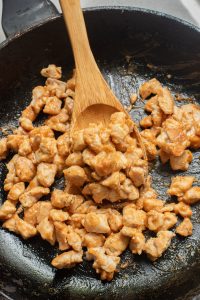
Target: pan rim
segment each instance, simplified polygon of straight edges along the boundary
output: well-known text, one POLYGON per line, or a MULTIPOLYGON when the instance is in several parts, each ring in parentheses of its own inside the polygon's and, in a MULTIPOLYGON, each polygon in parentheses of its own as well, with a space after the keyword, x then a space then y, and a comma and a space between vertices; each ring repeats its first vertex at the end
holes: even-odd
MULTIPOLYGON (((192 29, 194 31, 198 34, 200 34, 200 27, 191 23, 187 21, 166 13, 161 12, 154 10, 142 8, 126 6, 103 6, 99 7, 96 6, 83 9, 84 12, 94 11, 111 10, 126 11, 130 11, 139 12, 160 17, 163 17, 168 20, 175 21, 175 22, 183 25, 188 28, 192 29)), ((30 26, 26 27, 24 30, 20 31, 14 35, 11 36, 1 43, 0 44, 0 51, 9 45, 17 39, 42 26, 46 24, 54 21, 61 18, 63 14, 61 14, 48 18, 43 21, 42 21, 37 24, 30 26)))

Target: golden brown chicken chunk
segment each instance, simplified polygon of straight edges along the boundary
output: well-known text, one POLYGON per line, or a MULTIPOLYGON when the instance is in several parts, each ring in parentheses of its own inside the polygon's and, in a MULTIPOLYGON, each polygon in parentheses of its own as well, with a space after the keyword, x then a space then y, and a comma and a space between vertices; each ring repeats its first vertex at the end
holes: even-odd
POLYGON ((57 66, 53 64, 49 64, 47 68, 43 68, 41 71, 41 75, 45 77, 55 78, 56 79, 60 79, 62 76, 62 72, 61 67, 57 67, 57 66))
POLYGON ((77 252, 73 250, 67 252, 65 252, 57 256, 52 260, 51 264, 58 269, 69 268, 74 267, 77 263, 81 263, 83 261, 82 256, 83 256, 83 252, 77 252))
POLYGON ((176 233, 177 233, 182 236, 186 237, 192 235, 193 227, 193 226, 190 219, 188 218, 184 218, 184 219, 179 225, 176 229, 176 233))
POLYGON ((119 256, 120 255, 124 252, 128 245, 129 241, 129 237, 128 237, 124 235, 120 232, 116 233, 111 233, 107 239, 106 240, 104 244, 105 253, 109 255, 119 256))
POLYGON ((170 187, 167 191, 168 194, 172 196, 176 196, 178 197, 183 196, 184 193, 191 188, 193 183, 195 179, 195 177, 191 176, 175 176, 177 177, 173 177, 171 183, 170 187))
POLYGON ((149 258, 153 261, 154 261, 160 257, 166 249, 170 246, 171 240, 175 235, 173 232, 167 231, 159 231, 156 238, 151 238, 148 240, 147 241, 144 247, 144 250, 147 254, 149 258))
POLYGON ((89 232, 98 233, 110 233, 111 230, 110 229, 108 222, 108 217, 106 213, 91 212, 87 214, 86 214, 85 218, 83 222, 83 225, 85 229, 89 232))

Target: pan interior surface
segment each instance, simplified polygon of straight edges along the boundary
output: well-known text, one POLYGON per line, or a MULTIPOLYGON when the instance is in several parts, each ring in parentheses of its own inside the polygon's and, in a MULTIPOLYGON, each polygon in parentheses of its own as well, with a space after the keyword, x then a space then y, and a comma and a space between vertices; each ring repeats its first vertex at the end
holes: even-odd
MULTIPOLYGON (((58 270, 53 269, 50 264, 52 259, 59 251, 37 237, 26 241, 0 228, 0 275, 2 279, 0 283, 0 288, 15 299, 66 299, 156 299, 162 295, 162 299, 173 299, 186 293, 197 286, 200 279, 200 207, 197 203, 193 208, 193 216, 194 232, 191 237, 184 239, 176 237, 162 258, 154 263, 149 262, 144 255, 134 256, 128 251, 122 255, 122 262, 128 262, 128 268, 120 270, 111 283, 101 282, 92 268, 92 264, 85 261, 74 269, 58 270)), ((131 94, 137 92, 140 84, 149 79, 155 77, 163 84, 169 87, 173 93, 180 93, 196 102, 200 101, 200 32, 191 26, 179 22, 175 19, 150 12, 140 10, 120 9, 102 9, 85 11, 85 18, 92 50, 99 66, 108 83, 124 105, 129 105, 129 98, 131 94)), ((8 130, 16 126, 20 113, 30 101, 33 87, 44 84, 44 79, 39 75, 41 68, 51 63, 62 66, 65 79, 69 78, 74 65, 71 50, 62 18, 59 17, 20 36, 11 41, 0 50, 0 127, 8 130)), ((171 176, 177 174, 194 175, 199 181, 200 177, 199 164, 200 151, 195 151, 193 160, 187 172, 172 172, 168 166, 162 166, 158 160, 151 164, 150 171, 153 178, 153 186, 162 198, 167 200, 166 191, 169 185, 171 176)), ((3 190, 3 183, 6 173, 5 162, 0 162, 0 205, 4 201, 6 196, 3 190)), ((135 107, 130 113, 133 119, 137 122, 143 115, 143 103, 138 100, 135 107)), ((63 184, 62 180, 56 183, 58 187, 63 184)))

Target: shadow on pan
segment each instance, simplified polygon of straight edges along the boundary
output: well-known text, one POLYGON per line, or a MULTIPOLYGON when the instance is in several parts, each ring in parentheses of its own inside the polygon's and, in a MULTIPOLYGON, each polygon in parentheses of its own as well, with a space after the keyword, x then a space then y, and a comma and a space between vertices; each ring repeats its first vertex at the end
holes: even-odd
MULTIPOLYGON (((96 275, 90 263, 86 262, 70 270, 54 270, 49 264, 58 251, 37 237, 29 241, 24 241, 20 238, 0 228, 0 274, 1 278, 0 287, 2 292, 14 299, 130 299, 163 299, 189 298, 188 292, 195 289, 197 294, 200 277, 200 205, 196 205, 193 210, 194 235, 185 239, 176 237, 169 248, 160 260, 154 263, 149 262, 145 256, 135 256, 127 251, 122 257, 122 263, 128 261, 128 267, 120 271, 111 283, 101 282, 96 275)), ((198 29, 173 18, 155 12, 126 8, 102 8, 85 11, 85 18, 92 49, 102 72, 111 87, 124 105, 129 105, 129 95, 138 90, 139 85, 145 80, 155 77, 171 89, 173 93, 181 93, 197 102, 200 98, 200 33, 198 29)), ((22 109, 31 101, 31 91, 34 86, 43 84, 44 80, 39 75, 41 68, 51 63, 55 63, 63 68, 65 80, 69 77, 74 65, 71 49, 62 18, 56 17, 42 25, 35 27, 5 43, 0 50, 0 127, 17 127, 17 120, 22 109)), ((175 174, 166 166, 161 165, 157 160, 151 167, 154 186, 162 198, 166 199, 166 191, 171 176, 175 174)), ((194 160, 185 174, 191 174, 200 179, 199 162, 200 152, 196 151, 194 155, 194 160)), ((0 163, 0 202, 4 202, 5 196, 2 186, 6 173, 5 163, 0 163)), ((130 112, 133 119, 137 122, 143 114, 139 100, 134 110, 130 112)), ((63 183, 57 182, 58 186, 63 183)))

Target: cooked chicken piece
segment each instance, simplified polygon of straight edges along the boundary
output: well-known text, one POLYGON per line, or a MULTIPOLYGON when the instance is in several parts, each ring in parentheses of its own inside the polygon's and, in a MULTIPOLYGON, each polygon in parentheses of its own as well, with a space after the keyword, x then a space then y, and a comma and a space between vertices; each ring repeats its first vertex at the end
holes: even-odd
POLYGON ((166 120, 166 116, 160 108, 158 105, 158 107, 156 106, 152 112, 151 115, 152 122, 155 127, 160 127, 165 120, 166 120))
POLYGON ((62 211, 64 210, 52 209, 49 214, 49 218, 53 221, 63 222, 68 220, 69 219, 69 215, 68 212, 62 211))
POLYGON ((174 213, 168 212, 166 212, 162 215, 164 215, 163 224, 159 229, 159 231, 167 230, 173 227, 177 222, 178 221, 177 218, 174 213))
POLYGON ((76 213, 77 209, 81 206, 84 201, 84 200, 83 196, 79 195, 76 195, 68 194, 67 199, 66 206, 69 213, 72 214, 76 213))
POLYGON ((164 214, 157 211, 152 210, 147 213, 147 220, 146 225, 149 230, 157 232, 161 230, 160 229, 164 224, 164 214))
POLYGON ((113 147, 115 146, 116 150, 119 151, 123 152, 124 153, 130 149, 130 148, 133 149, 135 148, 135 151, 137 155, 139 150, 142 154, 141 157, 143 157, 143 153, 141 148, 137 148, 137 142, 136 138, 132 137, 129 133, 120 143, 114 145, 113 142, 111 145, 110 143, 110 148, 107 148, 107 153, 110 149, 110 151, 114 151, 113 147))
POLYGON ((174 108, 174 100, 170 92, 167 88, 163 88, 162 91, 161 95, 158 96, 158 103, 161 109, 166 115, 170 115, 173 114, 174 108))
POLYGON ((75 214, 71 215, 69 221, 68 220, 69 225, 70 225, 74 228, 78 229, 82 228, 82 224, 85 218, 85 214, 81 213, 73 213, 75 214))
POLYGON ((37 181, 37 176, 35 176, 29 183, 26 189, 26 192, 29 191, 34 188, 40 186, 38 180, 37 181))
POLYGON ((153 110, 157 109, 159 105, 158 104, 158 97, 157 95, 152 97, 145 103, 145 105, 144 109, 148 112, 153 112, 153 110))
POLYGON ((174 206, 174 211, 175 213, 180 215, 185 218, 188 217, 189 219, 192 215, 192 211, 189 205, 188 205, 183 202, 180 202, 174 206))
POLYGON ((24 130, 29 131, 33 130, 34 127, 32 121, 27 118, 21 117, 20 116, 19 121, 20 125, 24 130))
POLYGON ((111 174, 111 175, 101 182, 102 185, 118 191, 120 190, 120 186, 124 181, 126 178, 125 174, 121 172, 115 172, 111 174))
POLYGON ((175 112, 173 117, 180 120, 183 124, 186 130, 190 143, 190 147, 195 148, 197 148, 196 149, 200 147, 200 135, 199 137, 200 129, 199 125, 200 117, 200 113, 199 106, 192 104, 186 104, 188 105, 184 105, 180 108, 177 108, 175 112))
POLYGON ((31 207, 24 210, 24 221, 25 221, 33 226, 35 226, 39 224, 43 219, 49 216, 50 211, 52 208, 52 206, 50 202, 48 201, 38 201, 38 202, 32 205, 31 207))
POLYGON ((49 64, 47 68, 43 68, 41 71, 41 75, 44 77, 48 77, 56 79, 60 79, 62 76, 62 72, 61 67, 57 67, 57 66, 53 64, 49 64))
POLYGON ((0 220, 5 220, 11 218, 14 213, 16 212, 16 208, 14 203, 12 201, 6 200, 0 207, 0 220))
POLYGON ((195 179, 195 177, 191 176, 175 176, 177 177, 173 177, 171 183, 170 187, 167 191, 168 194, 172 196, 174 195, 178 197, 183 196, 184 193, 191 188, 193 183, 195 179))
POLYGON ((121 190, 120 189, 119 193, 121 197, 121 199, 127 199, 133 201, 131 200, 135 200, 139 198, 139 192, 138 188, 135 187, 132 182, 129 178, 126 178, 122 185, 120 186, 121 190))
POLYGON ((169 231, 161 231, 157 233, 157 237, 155 238, 151 238, 148 240, 147 241, 144 247, 144 250, 147 254, 149 258, 153 261, 154 261, 160 257, 166 249, 170 246, 171 240, 175 235, 173 232, 169 231))
POLYGON ((43 162, 52 163, 54 159, 55 154, 57 153, 56 140, 53 138, 46 137, 42 137, 41 140, 39 147, 39 148, 35 153, 37 161, 37 163, 43 162))
POLYGON ((33 163, 28 159, 26 157, 18 156, 18 157, 14 164, 15 164, 16 175, 19 177, 20 181, 24 182, 28 182, 32 180, 35 175, 36 171, 36 169, 33 163))
POLYGON ((57 189, 53 190, 53 191, 51 195, 51 202, 54 207, 61 209, 65 207, 67 200, 67 193, 64 192, 64 191, 57 189))
POLYGON ((18 201, 20 196, 24 193, 25 189, 25 185, 24 182, 21 182, 14 184, 10 190, 7 197, 8 199, 14 201, 18 201))
POLYGON ((65 162, 67 167, 72 167, 70 166, 76 165, 81 167, 85 166, 84 165, 83 157, 81 152, 76 152, 69 154, 69 156, 67 158, 65 162))
POLYGON ((101 277, 101 280, 108 280, 108 281, 112 280, 118 264, 119 264, 120 260, 120 258, 119 257, 107 255, 105 254, 103 249, 99 247, 95 247, 97 248, 89 248, 88 250, 88 254, 92 256, 93 256, 94 260, 93 267, 96 271, 98 275, 99 273, 101 277))
POLYGON ((142 252, 145 246, 145 237, 142 232, 141 232, 137 230, 136 230, 132 237, 130 241, 129 246, 130 249, 133 254, 137 254, 141 255, 142 252))
POLYGON ((79 166, 71 166, 63 171, 65 178, 70 184, 75 186, 80 187, 86 182, 88 181, 86 174, 84 170, 84 169, 79 166))
POLYGON ((148 158, 148 160, 154 160, 156 157, 158 152, 156 146, 156 136, 157 132, 149 129, 144 129, 146 130, 141 131, 141 134, 142 140, 146 149, 147 154, 148 158))
POLYGON ((71 116, 73 111, 74 102, 73 100, 75 96, 75 94, 72 90, 68 89, 67 89, 66 93, 67 95, 66 99, 64 101, 64 106, 63 108, 67 110, 68 115, 71 116))
POLYGON ((37 167, 37 177, 38 181, 42 186, 46 187, 50 187, 54 182, 57 170, 57 169, 56 165, 47 163, 40 163, 37 167))
POLYGON ((136 187, 140 187, 141 185, 145 183, 145 172, 144 168, 138 167, 131 167, 129 171, 128 170, 128 175, 131 179, 133 183, 136 187))
POLYGON ((25 239, 27 239, 32 237, 36 235, 37 233, 37 232, 36 228, 31 225, 23 220, 19 218, 17 214, 14 214, 10 219, 5 222, 4 221, 3 228, 9 229, 8 230, 17 233, 15 234, 19 234, 25 239))
POLYGON ((18 152, 19 147, 23 141, 25 138, 26 140, 26 136, 24 135, 9 135, 7 138, 7 148, 14 151, 14 152, 18 152))
POLYGON ((151 115, 144 117, 140 122, 140 126, 146 129, 147 128, 149 128, 153 126, 152 117, 151 115))
POLYGON ((108 200, 112 202, 115 202, 121 199, 121 197, 118 192, 117 192, 98 183, 90 183, 92 184, 87 184, 83 189, 82 191, 83 195, 92 195, 93 200, 97 203, 102 203, 102 200, 108 200))
POLYGON ((131 95, 130 100, 130 102, 133 106, 137 100, 137 94, 135 93, 131 95))
POLYGON ((83 242, 86 234, 87 234, 87 231, 83 228, 74 228, 74 230, 80 237, 82 242, 82 246, 83 246, 83 242))
POLYGON ((53 259, 51 263, 54 267, 58 269, 69 268, 74 267, 77 263, 81 263, 83 261, 82 256, 83 256, 83 252, 77 252, 73 250, 70 251, 66 252, 65 252, 57 256, 53 259))
POLYGON ((147 214, 147 221, 146 225, 148 229, 149 229, 156 232, 160 231, 167 230, 172 227, 177 223, 177 219, 175 215, 176 214, 170 213, 172 212, 167 211, 164 213, 158 212, 160 211, 150 210, 147 214))
POLYGON ((84 246, 88 248, 97 247, 102 247, 104 245, 105 239, 104 235, 103 234, 91 233, 86 233, 85 237, 84 235, 83 246, 84 246))
POLYGON ((35 203, 41 198, 44 196, 49 194, 50 192, 49 188, 39 187, 39 186, 27 191, 25 191, 19 198, 19 200, 23 206, 24 207, 30 207, 35 203))
POLYGON ((18 219, 19 218, 17 214, 15 214, 12 216, 7 220, 3 223, 2 227, 9 230, 9 231, 14 232, 17 234, 19 233, 16 227, 16 223, 18 219))
POLYGON ((121 144, 123 145, 123 141, 126 141, 129 145, 133 140, 130 136, 134 129, 134 124, 132 120, 124 113, 123 112, 119 112, 111 115, 109 127, 110 129, 110 135, 113 142, 118 146, 121 144))
POLYGON ((30 132, 29 133, 30 138, 33 138, 39 136, 41 139, 42 137, 49 138, 54 138, 54 133, 52 129, 51 129, 47 126, 38 126, 40 127, 36 127, 30 132))
POLYGON ((129 238, 126 236, 125 236, 120 232, 116 233, 111 233, 104 243, 104 247, 106 254, 111 255, 118 256, 122 254, 125 250, 127 247, 129 243, 129 238))
POLYGON ((35 118, 40 112, 43 108, 45 104, 45 98, 49 96, 49 93, 46 87, 40 86, 38 86, 34 88, 32 92, 32 100, 30 105, 31 105, 36 115, 35 114, 35 118))
POLYGON ((102 126, 101 124, 99 125, 93 124, 89 124, 89 127, 84 129, 83 134, 84 143, 93 151, 96 153, 99 153, 101 150, 102 152, 103 147, 102 138, 101 140, 100 131, 102 126))
POLYGON ((164 204, 162 200, 159 200, 155 198, 145 198, 143 195, 143 209, 147 212, 151 211, 151 210, 155 211, 159 211, 158 212, 162 210, 164 204))
POLYGON ((141 188, 140 193, 141 198, 149 198, 156 199, 158 195, 157 196, 157 192, 151 187, 152 180, 151 176, 148 176, 144 186, 141 188))
POLYGON ((66 92, 67 86, 66 82, 61 81, 53 78, 48 78, 46 81, 46 87, 50 94, 50 96, 56 96, 60 99, 65 98, 67 96, 66 92))
POLYGON ((157 138, 157 144, 162 150, 171 155, 177 156, 181 156, 184 152, 184 150, 188 147, 190 143, 186 134, 186 131, 182 123, 173 119, 174 118, 168 118, 164 123, 163 121, 161 133, 157 138))
POLYGON ((165 204, 163 208, 161 210, 162 213, 166 212, 170 212, 174 211, 175 205, 175 203, 168 203, 170 204, 165 204))
POLYGON ((4 183, 4 189, 5 191, 9 191, 13 186, 14 184, 19 182, 20 181, 16 174, 15 166, 15 162, 16 162, 19 156, 17 154, 13 156, 13 157, 6 166, 8 170, 8 174, 6 176, 4 183))
POLYGON ((51 97, 49 97, 47 98, 45 106, 43 110, 44 113, 52 115, 57 115, 61 112, 61 108, 62 102, 60 99, 55 96, 51 97))
POLYGON ((52 192, 51 197, 51 201, 52 205, 56 208, 62 209, 62 208, 66 207, 68 208, 68 212, 72 213, 76 213, 75 212, 79 206, 83 203, 84 199, 82 196, 78 195, 74 195, 68 194, 68 193, 61 190, 56 189, 52 192))
POLYGON ((61 109, 60 113, 55 116, 49 117, 48 120, 44 121, 46 122, 44 123, 52 129, 56 131, 62 132, 64 133, 69 129, 69 125, 68 120, 69 122, 69 116, 66 109, 62 108, 64 109, 61 109))
POLYGON ((162 95, 162 91, 163 89, 159 81, 154 78, 144 83, 140 86, 139 92, 142 98, 142 99, 146 99, 148 97, 152 94, 157 95, 162 95))
POLYGON ((64 250, 68 250, 70 247, 67 240, 68 228, 68 227, 65 223, 59 222, 55 221, 57 222, 54 222, 55 229, 56 239, 58 242, 59 246, 59 250, 64 251, 64 250))
POLYGON ((0 160, 2 160, 6 158, 8 154, 8 151, 7 138, 2 138, 0 141, 0 160))
POLYGON ((66 133, 65 131, 65 133, 58 137, 57 142, 57 147, 59 155, 66 157, 69 154, 70 150, 70 138, 68 130, 66 133))
POLYGON ((87 200, 89 201, 84 201, 81 205, 77 207, 76 212, 77 213, 85 214, 90 212, 96 209, 95 203, 91 200, 87 200))
MULTIPOLYGON (((92 166, 93 161, 95 157, 95 153, 90 150, 90 149, 87 148, 83 150, 82 154, 82 158, 84 163, 90 166, 92 166)), ((95 176, 99 176, 100 179, 102 177, 98 175, 97 175, 95 176)))
POLYGON ((39 224, 37 227, 37 229, 40 234, 42 238, 42 239, 46 240, 52 245, 54 245, 56 241, 56 237, 55 232, 54 225, 52 221, 47 218, 49 217, 45 217, 39 224))
POLYGON ((160 159, 163 164, 167 163, 169 161, 170 157, 170 155, 161 149, 160 148, 159 153, 160 159))
POLYGON ((189 218, 184 218, 184 219, 179 225, 176 229, 176 233, 177 233, 182 236, 186 237, 192 235, 193 227, 193 226, 189 218))
POLYGON ((178 157, 174 156, 170 156, 170 163, 172 170, 181 170, 186 171, 189 167, 189 165, 192 161, 193 157, 192 153, 188 150, 185 150, 182 155, 178 157))
POLYGON ((114 209, 110 209, 108 215, 108 223, 112 232, 117 232, 121 229, 123 225, 122 220, 122 216, 118 211, 114 209))
POLYGON ((27 239, 32 237, 36 235, 37 233, 37 232, 36 228, 31 225, 18 217, 16 219, 16 232, 20 234, 24 239, 27 239))
POLYGON ((138 210, 136 209, 134 204, 132 204, 125 206, 123 209, 123 225, 129 227, 137 228, 142 230, 145 229, 145 226, 147 218, 146 213, 142 210, 138 210))
POLYGON ((66 166, 65 165, 65 159, 64 157, 59 155, 60 154, 55 154, 54 158, 53 163, 56 167, 57 171, 56 176, 61 177, 63 174, 63 170, 64 170, 66 166))
POLYGON ((19 146, 18 153, 19 155, 23 156, 27 157, 26 156, 32 152, 32 149, 31 144, 29 138, 25 138, 19 146))
POLYGON ((37 224, 38 224, 44 219, 49 216, 50 212, 52 208, 52 205, 50 201, 40 201, 39 204, 40 202, 39 210, 37 216, 37 224))
POLYGON ((125 236, 129 237, 133 237, 139 230, 140 232, 140 229, 130 227, 124 226, 123 227, 120 232, 125 236))
POLYGON ((89 232, 98 233, 110 233, 111 230, 110 229, 108 222, 108 217, 106 214, 98 213, 98 211, 96 212, 91 212, 87 214, 86 215, 84 220, 83 223, 84 228, 89 232))
POLYGON ((85 149, 87 145, 86 144, 84 140, 84 132, 85 131, 82 130, 74 132, 73 136, 72 137, 72 147, 74 151, 81 151, 85 149))
POLYGON ((196 186, 195 186, 193 187, 192 187, 188 190, 187 190, 183 196, 178 199, 190 205, 195 203, 199 201, 200 201, 200 187, 196 186))
POLYGON ((97 174, 97 175, 102 176, 107 176, 113 173, 114 172, 119 171, 126 168, 127 160, 126 158, 121 152, 117 151, 116 152, 112 152, 108 153, 104 152, 101 152, 93 158, 92 166, 97 174))
POLYGON ((67 239, 68 243, 73 249, 74 250, 78 252, 80 252, 82 249, 82 241, 80 235, 75 232, 75 228, 74 230, 73 227, 69 225, 68 228, 67 239))
POLYGON ((21 114, 21 118, 23 118, 27 120, 30 120, 32 122, 36 119, 37 115, 32 106, 33 105, 30 105, 28 106, 23 110, 21 114))

